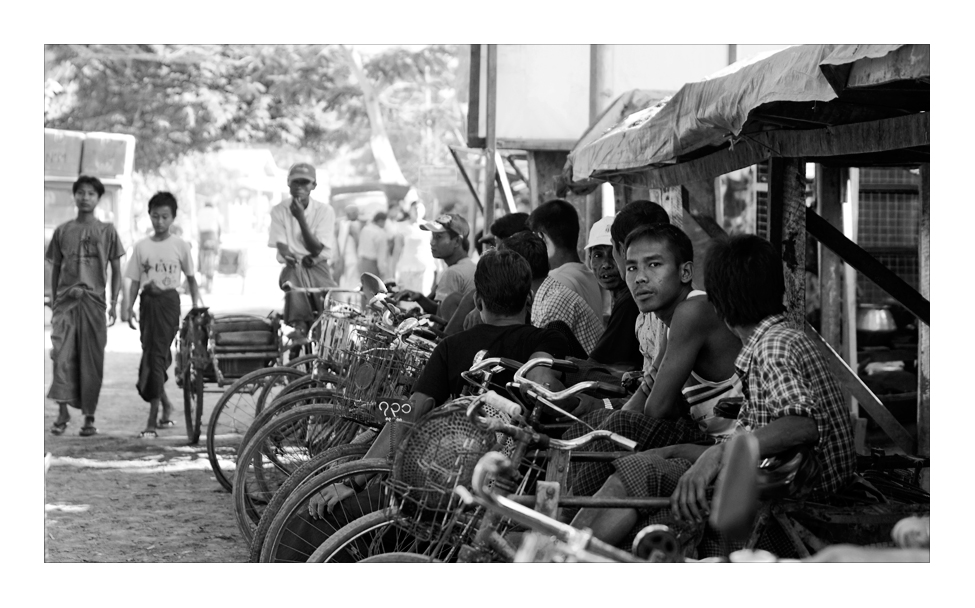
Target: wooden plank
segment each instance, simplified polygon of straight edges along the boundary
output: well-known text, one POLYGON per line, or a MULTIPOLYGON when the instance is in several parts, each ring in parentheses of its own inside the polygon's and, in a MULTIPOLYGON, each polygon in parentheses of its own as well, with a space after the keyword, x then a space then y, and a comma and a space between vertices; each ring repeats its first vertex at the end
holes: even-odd
MULTIPOLYGON (((494 220, 495 202, 495 179, 497 170, 496 123, 497 97, 497 45, 489 44, 487 50, 487 77, 486 122, 486 170, 484 184, 483 210, 484 214, 484 234, 488 233, 494 220)), ((472 232, 476 232, 473 222, 471 228, 472 232)))
POLYGON ((782 259, 786 294, 786 315, 793 327, 802 328, 805 322, 805 191, 805 164, 802 159, 788 158, 773 158, 770 162, 769 195, 770 227, 770 241, 776 246, 782 259))
POLYGON ((899 117, 809 130, 775 130, 747 136, 735 142, 734 146, 723 149, 703 157, 657 168, 650 167, 597 173, 595 177, 617 182, 623 174, 632 175, 631 182, 649 188, 663 188, 694 181, 705 180, 764 161, 772 157, 818 159, 839 156, 861 155, 870 153, 930 146, 930 112, 899 117))
POLYGON ((496 180, 498 188, 502 195, 502 197, 507 213, 515 213, 515 207, 513 195, 501 155, 496 149, 495 154, 496 180))
MULTIPOLYGON (((918 417, 917 421, 918 441, 918 456, 930 457, 930 326, 923 323, 919 328, 918 377, 918 417)), ((927 299, 930 295, 930 165, 926 163, 921 166, 921 177, 919 223, 919 282, 922 296, 927 299)))
MULTIPOLYGON (((841 348, 842 340, 843 262, 833 251, 821 245, 819 269, 821 325, 820 329, 823 337, 837 351, 841 348)), ((816 169, 816 185, 819 213, 824 220, 839 230, 843 228, 842 205, 842 169, 817 164, 816 169)))
POLYGON ((498 149, 507 149, 531 151, 532 150, 557 151, 562 151, 567 152, 572 150, 577 140, 561 139, 524 139, 505 138, 496 140, 498 149))
POLYGON ((805 333, 811 339, 827 360, 831 371, 839 382, 843 390, 857 399, 859 403, 870 415, 882 430, 894 441, 895 445, 907 454, 915 455, 916 445, 916 440, 894 417, 884 405, 812 326, 807 323, 805 327, 805 333))
POLYGON ((469 101, 467 139, 467 145, 471 148, 482 148, 484 144, 479 132, 480 110, 480 82, 481 44, 470 44, 471 56, 469 70, 469 91, 468 95, 469 101))
POLYGON ((684 200, 688 198, 686 189, 682 186, 677 186, 666 189, 663 193, 660 204, 667 212, 671 220, 672 224, 679 228, 683 228, 683 214, 685 205, 684 200))
POLYGON ((926 324, 930 325, 930 301, 868 253, 830 225, 811 209, 806 209, 806 227, 809 232, 837 254, 848 264, 864 274, 926 324))

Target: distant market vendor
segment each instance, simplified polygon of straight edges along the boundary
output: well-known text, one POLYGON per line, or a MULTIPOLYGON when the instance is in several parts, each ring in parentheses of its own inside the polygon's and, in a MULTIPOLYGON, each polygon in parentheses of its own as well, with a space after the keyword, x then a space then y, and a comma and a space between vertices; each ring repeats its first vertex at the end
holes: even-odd
MULTIPOLYGON (((272 207, 268 246, 277 249, 277 260, 285 265, 279 277, 279 286, 283 288, 287 281, 296 286, 309 288, 337 287, 332 277, 329 262, 335 249, 335 213, 330 205, 311 199, 310 194, 317 185, 315 168, 307 163, 297 163, 290 168, 287 179, 291 198, 272 207)), ((307 295, 302 293, 285 292, 284 322, 295 329, 297 338, 304 337, 315 317, 315 312, 307 295)))

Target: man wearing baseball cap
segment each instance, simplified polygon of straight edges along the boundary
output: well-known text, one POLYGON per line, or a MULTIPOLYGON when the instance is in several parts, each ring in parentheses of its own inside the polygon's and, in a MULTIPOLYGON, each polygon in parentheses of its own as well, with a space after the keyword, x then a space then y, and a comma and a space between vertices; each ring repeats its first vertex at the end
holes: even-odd
POLYGON ((587 265, 594 274, 601 288, 612 295, 612 308, 605 330, 596 345, 589 354, 589 360, 624 370, 639 369, 643 361, 635 331, 636 320, 640 313, 626 284, 622 277, 614 259, 611 229, 615 216, 607 216, 594 223, 591 229, 585 251, 587 265))
POLYGON ((418 303, 427 314, 435 314, 449 319, 461 297, 473 289, 475 265, 468 255, 470 227, 468 223, 461 215, 453 213, 439 215, 434 221, 423 223, 420 228, 431 232, 431 251, 434 258, 443 260, 447 267, 437 279, 432 293, 428 297, 413 290, 402 290, 394 296, 395 301, 406 300, 418 303), (458 294, 451 300, 456 300, 450 310, 440 307, 451 294, 458 294))
MULTIPOLYGON (((287 181, 291 197, 274 206, 271 211, 268 246, 277 249, 277 260, 284 265, 279 278, 279 285, 283 288, 287 281, 297 287, 336 287, 328 264, 335 247, 335 216, 333 208, 328 204, 311 199, 310 194, 317 185, 316 170, 311 164, 300 162, 292 165, 288 173, 287 181)), ((315 310, 307 294, 285 291, 284 322, 295 328, 298 338, 304 337, 315 316, 315 310)))

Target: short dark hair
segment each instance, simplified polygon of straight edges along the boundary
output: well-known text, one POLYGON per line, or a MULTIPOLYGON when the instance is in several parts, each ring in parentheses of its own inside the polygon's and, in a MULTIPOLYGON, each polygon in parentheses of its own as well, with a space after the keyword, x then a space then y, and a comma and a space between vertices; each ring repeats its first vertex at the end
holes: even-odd
POLYGON ((544 241, 530 231, 523 231, 514 234, 500 241, 498 249, 504 251, 514 251, 523 257, 528 263, 531 270, 533 280, 544 279, 549 271, 549 265, 546 248, 544 241))
POLYGON ((784 312, 783 299, 785 290, 782 261, 770 242, 758 236, 745 234, 727 238, 715 239, 710 245, 704 269, 704 279, 708 298, 719 316, 730 325, 740 327, 757 324, 767 317, 784 312))
POLYGON ((492 235, 499 239, 505 239, 519 232, 530 230, 528 224, 529 214, 522 212, 508 214, 497 219, 492 224, 490 230, 492 235))
POLYGON ((693 246, 691 240, 682 230, 671 224, 656 223, 641 226, 635 229, 627 235, 623 249, 624 254, 634 241, 647 238, 666 242, 674 256, 678 265, 693 261, 693 246))
POLYGON ((610 235, 615 247, 624 244, 629 233, 635 229, 645 225, 659 223, 670 224, 670 219, 665 209, 658 204, 647 200, 635 200, 624 206, 617 214, 611 226, 610 235))
POLYGON ((380 211, 375 214, 372 221, 377 224, 379 221, 383 221, 387 220, 388 216, 385 212, 380 211))
POLYGON ((150 198, 148 204, 148 211, 151 212, 153 208, 165 206, 169 206, 174 216, 176 218, 178 206, 177 201, 174 195, 167 191, 159 191, 150 198))
POLYGON ((508 316, 517 314, 524 309, 531 290, 531 270, 527 261, 518 252, 507 250, 494 250, 486 253, 480 258, 475 269, 474 280, 476 292, 486 309, 492 313, 508 316))
POLYGON ((571 203, 561 199, 553 199, 537 207, 529 216, 529 226, 532 231, 545 233, 556 247, 563 249, 576 250, 578 245, 579 225, 578 213, 571 203))
POLYGON ((100 199, 104 195, 105 189, 103 184, 97 177, 85 175, 81 175, 72 185, 72 194, 75 195, 82 185, 86 184, 91 185, 100 199))
POLYGON ((469 238, 466 236, 462 236, 458 233, 448 228, 445 231, 448 235, 450 239, 461 238, 461 246, 464 251, 469 251, 470 247, 469 238))

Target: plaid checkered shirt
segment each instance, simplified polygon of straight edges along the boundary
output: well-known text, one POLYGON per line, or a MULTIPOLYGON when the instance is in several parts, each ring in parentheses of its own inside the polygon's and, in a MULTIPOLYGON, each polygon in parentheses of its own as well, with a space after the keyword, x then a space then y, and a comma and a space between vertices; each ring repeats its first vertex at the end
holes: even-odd
POLYGON ((550 323, 557 320, 565 322, 587 354, 593 349, 604 331, 603 322, 581 296, 549 276, 540 285, 535 295, 531 309, 531 322, 536 327, 545 327, 550 323))
POLYGON ((736 432, 754 430, 784 416, 806 416, 816 421, 819 437, 816 449, 822 465, 822 475, 814 490, 818 493, 831 494, 847 482, 855 471, 855 455, 849 415, 839 385, 828 369, 827 361, 803 332, 789 326, 784 315, 773 315, 760 322, 736 359, 735 366, 742 380, 745 402, 738 416, 736 432))

